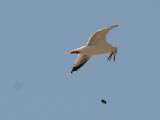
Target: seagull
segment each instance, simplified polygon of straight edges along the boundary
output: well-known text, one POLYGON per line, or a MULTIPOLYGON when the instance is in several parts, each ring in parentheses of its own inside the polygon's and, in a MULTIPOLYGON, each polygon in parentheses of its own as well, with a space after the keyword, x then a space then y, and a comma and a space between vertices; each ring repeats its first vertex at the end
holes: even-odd
POLYGON ((111 25, 113 26, 106 27, 99 30, 91 35, 87 43, 83 46, 82 47, 67 51, 65 51, 65 54, 77 54, 78 56, 78 57, 75 61, 75 62, 71 71, 71 74, 76 71, 80 69, 91 57, 99 54, 104 54, 109 53, 108 60, 110 61, 112 58, 113 55, 113 59, 115 62, 115 58, 117 53, 117 47, 114 47, 105 40, 107 35, 113 28, 118 27, 118 25, 111 25))

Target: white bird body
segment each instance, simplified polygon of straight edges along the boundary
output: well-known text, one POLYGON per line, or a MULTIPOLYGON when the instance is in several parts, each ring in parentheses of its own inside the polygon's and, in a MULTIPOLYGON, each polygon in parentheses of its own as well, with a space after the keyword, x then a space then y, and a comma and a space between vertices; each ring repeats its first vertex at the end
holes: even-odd
POLYGON ((77 50, 82 54, 86 55, 91 56, 102 54, 109 53, 112 49, 112 47, 107 45, 108 44, 101 44, 103 45, 99 45, 95 46, 97 45, 83 46, 82 47, 75 49, 77 50))
POLYGON ((106 34, 114 28, 118 26, 119 25, 114 25, 107 28, 104 28, 94 33, 89 39, 89 40, 86 45, 83 46, 79 48, 68 51, 65 53, 74 54, 79 54, 78 58, 77 58, 73 67, 71 73, 78 70, 81 67, 89 60, 89 58, 95 55, 110 53, 110 57, 109 55, 108 60, 110 60, 113 54, 114 56, 114 61, 115 59, 115 55, 117 52, 117 48, 112 46, 113 45, 111 45, 105 40, 106 38, 106 34))

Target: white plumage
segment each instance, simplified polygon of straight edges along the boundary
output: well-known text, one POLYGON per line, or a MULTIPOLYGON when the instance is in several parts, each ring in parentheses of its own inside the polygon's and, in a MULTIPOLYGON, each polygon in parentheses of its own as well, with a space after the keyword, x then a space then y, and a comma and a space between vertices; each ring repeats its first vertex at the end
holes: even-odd
POLYGON ((75 70, 76 71, 84 65, 89 59, 90 58, 95 55, 102 54, 110 53, 109 58, 108 56, 108 60, 111 60, 113 54, 114 59, 113 57, 114 61, 115 61, 115 56, 117 52, 117 48, 112 46, 112 45, 107 42, 106 39, 107 33, 113 29, 114 28, 119 26, 117 25, 112 25, 112 26, 101 29, 96 32, 92 35, 90 37, 86 45, 83 46, 79 48, 73 50, 67 51, 64 53, 71 54, 78 54, 78 58, 76 59, 75 64, 74 64, 72 69, 71 72, 72 74, 75 70))

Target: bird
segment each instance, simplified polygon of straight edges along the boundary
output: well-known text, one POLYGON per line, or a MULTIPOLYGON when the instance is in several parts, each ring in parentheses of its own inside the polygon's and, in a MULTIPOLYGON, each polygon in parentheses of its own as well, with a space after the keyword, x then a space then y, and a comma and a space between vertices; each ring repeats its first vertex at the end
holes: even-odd
POLYGON ((113 47, 107 40, 106 42, 106 37, 109 32, 114 28, 118 27, 120 25, 116 24, 114 25, 110 25, 112 26, 102 28, 98 30, 89 37, 89 39, 86 44, 81 47, 74 49, 66 51, 65 50, 65 54, 77 54, 78 56, 74 63, 71 71, 70 72, 71 74, 76 71, 78 70, 93 56, 101 54, 105 54, 109 53, 108 60, 111 61, 113 55, 113 61, 115 61, 117 52, 118 52, 118 48, 117 47, 113 47))

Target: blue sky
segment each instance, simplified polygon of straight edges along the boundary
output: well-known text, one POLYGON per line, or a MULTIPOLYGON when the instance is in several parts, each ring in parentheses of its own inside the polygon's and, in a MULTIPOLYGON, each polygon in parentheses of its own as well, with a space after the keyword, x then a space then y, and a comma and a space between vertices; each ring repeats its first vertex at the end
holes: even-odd
POLYGON ((0 120, 61 120, 65 119, 72 120, 95 120, 99 119, 104 120, 108 119, 113 120, 141 120, 143 119, 148 120, 152 119, 156 120, 160 120, 160 96, 159 92, 160 90, 159 83, 160 78, 159 71, 160 71, 159 64, 160 59, 159 50, 160 39, 159 35, 160 19, 159 13, 160 9, 158 0, 136 0, 132 1, 126 0, 77 0, 29 0, 25 1, 19 0, 0 0, 0 74, 0 120), (108 37, 108 41, 119 48, 118 55, 115 63, 106 61, 107 55, 101 55, 93 58, 79 71, 71 75, 69 74, 74 60, 76 56, 68 55, 64 55, 64 51, 74 48, 79 47, 85 43, 91 34, 101 27, 107 26, 119 23, 119 28, 113 30, 108 37), (99 102, 103 97, 109 100, 108 104, 104 105, 99 102))

